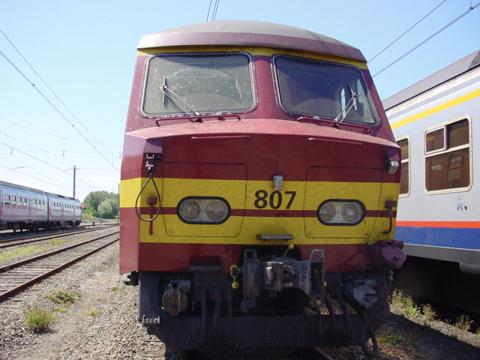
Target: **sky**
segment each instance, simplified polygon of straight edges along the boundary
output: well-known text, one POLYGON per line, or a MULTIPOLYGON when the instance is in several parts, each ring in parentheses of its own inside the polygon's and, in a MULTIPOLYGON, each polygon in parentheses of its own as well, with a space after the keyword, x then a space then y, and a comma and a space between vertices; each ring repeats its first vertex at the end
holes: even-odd
MULTIPOLYGON (((77 167, 76 197, 82 200, 90 191, 103 190, 117 192, 124 130, 138 40, 144 34, 206 21, 210 0, 185 1, 145 0, 82 0, 0 0, 0 29, 10 40, 32 66, 33 71, 0 32, 0 51, 25 75, 21 76, 4 57, 0 56, 0 180, 6 181, 65 195, 72 196, 73 166, 77 167)), ((360 1, 346 0, 341 2, 329 1, 246 0, 238 1, 220 0, 216 20, 236 19, 266 21, 300 27, 332 37, 359 48, 368 60, 442 2, 435 11, 382 54, 368 64, 373 75, 463 13, 480 0, 419 0, 390 1, 370 0, 360 1)), ((480 48, 480 6, 434 38, 374 78, 380 97, 385 98, 480 48)))

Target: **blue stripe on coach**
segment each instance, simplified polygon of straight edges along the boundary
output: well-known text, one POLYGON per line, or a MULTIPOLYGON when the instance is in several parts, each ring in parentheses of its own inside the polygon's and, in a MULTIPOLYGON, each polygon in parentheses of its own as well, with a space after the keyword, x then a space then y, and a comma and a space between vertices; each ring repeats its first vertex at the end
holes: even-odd
POLYGON ((480 228, 475 228, 470 229, 464 228, 439 228, 417 227, 411 227, 397 226, 395 238, 408 244, 412 244, 433 246, 468 249, 480 250, 480 228))

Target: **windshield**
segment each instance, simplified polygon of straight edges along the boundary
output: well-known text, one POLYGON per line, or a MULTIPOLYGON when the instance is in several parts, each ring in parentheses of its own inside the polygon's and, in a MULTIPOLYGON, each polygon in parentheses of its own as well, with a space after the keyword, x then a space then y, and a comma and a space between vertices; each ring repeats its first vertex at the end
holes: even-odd
POLYGON ((369 100, 367 89, 360 71, 352 67, 317 61, 286 57, 275 57, 275 63, 281 103, 286 111, 293 113, 330 119, 337 121, 356 122, 371 124, 377 123, 369 100))
POLYGON ((211 113, 245 111, 251 109, 254 104, 251 76, 248 57, 240 54, 228 55, 220 55, 169 55, 153 57, 149 62, 143 108, 145 114, 156 114, 160 115, 186 113, 211 113))

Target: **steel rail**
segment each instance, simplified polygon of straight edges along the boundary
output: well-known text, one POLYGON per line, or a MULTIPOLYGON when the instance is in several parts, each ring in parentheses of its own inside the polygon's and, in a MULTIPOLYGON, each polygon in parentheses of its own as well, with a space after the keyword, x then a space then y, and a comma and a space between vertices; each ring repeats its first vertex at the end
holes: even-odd
MULTIPOLYGON (((115 239, 93 249, 65 262, 60 265, 46 271, 35 277, 23 282, 20 284, 0 294, 0 301, 3 301, 13 296, 34 284, 52 275, 77 262, 110 245, 119 240, 117 236, 115 239)), ((34 262, 78 247, 118 234, 118 231, 110 234, 102 236, 67 247, 63 248, 26 259, 7 265, 0 267, 0 273, 3 273, 9 270, 15 269, 27 264, 33 263, 34 262)))
POLYGON ((38 260, 58 254, 89 243, 114 235, 118 233, 118 231, 109 234, 103 235, 97 238, 91 239, 78 243, 65 247, 48 252, 44 253, 6 265, 0 267, 0 273, 13 269, 38 260))
MULTIPOLYGON (((115 226, 109 226, 105 227, 92 229, 91 228, 78 231, 63 232, 63 233, 50 236, 46 235, 47 236, 33 236, 16 240, 15 239, 3 240, 5 241, 0 240, 0 249, 17 246, 21 245, 49 240, 64 237, 87 233, 97 231, 108 229, 115 226)), ((117 226, 119 225, 114 225, 117 226)))
MULTIPOLYGON (((0 243, 15 240, 22 240, 40 237, 43 236, 48 236, 60 234, 66 234, 80 230, 84 230, 91 229, 93 225, 81 225, 75 228, 61 228, 53 230, 48 230, 26 231, 11 233, 13 232, 8 232, 0 233, 0 243)), ((119 224, 106 224, 104 225, 96 225, 95 228, 105 227, 106 228, 117 225, 119 224)))

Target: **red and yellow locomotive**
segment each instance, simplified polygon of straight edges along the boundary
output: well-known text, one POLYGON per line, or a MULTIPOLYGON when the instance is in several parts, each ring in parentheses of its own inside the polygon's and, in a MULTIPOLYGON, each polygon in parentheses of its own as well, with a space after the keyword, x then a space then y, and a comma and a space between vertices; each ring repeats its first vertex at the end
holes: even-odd
POLYGON ((359 50, 336 40, 305 30, 271 23, 240 21, 220 21, 190 26, 145 36, 140 40, 125 136, 121 187, 120 270, 139 283, 139 319, 162 339, 172 351, 213 348, 299 347, 366 343, 388 314, 388 295, 391 269, 402 265, 404 255, 400 243, 393 241, 395 208, 399 190, 399 152, 364 58, 359 50))

